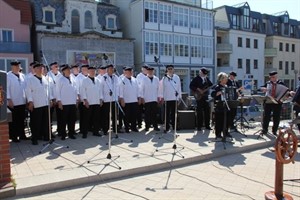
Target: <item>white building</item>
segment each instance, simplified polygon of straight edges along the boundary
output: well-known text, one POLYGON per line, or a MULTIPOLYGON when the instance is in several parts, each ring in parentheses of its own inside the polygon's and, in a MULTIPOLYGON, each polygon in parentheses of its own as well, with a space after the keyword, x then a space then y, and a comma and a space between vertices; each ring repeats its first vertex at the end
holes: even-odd
POLYGON ((191 79, 198 74, 200 67, 207 67, 211 70, 210 77, 215 81, 215 72, 214 17, 214 13, 212 9, 208 9, 201 7, 201 0, 193 1, 151 0, 112 0, 109 2, 120 8, 121 21, 125 37, 135 39, 135 65, 139 68, 143 62, 153 66, 157 69, 157 74, 161 78, 166 70, 163 65, 172 64, 175 66, 175 71, 180 77, 182 81, 182 87, 184 92, 189 92, 189 84, 191 79), (155 56, 159 58, 160 63, 156 63, 154 59, 155 56))

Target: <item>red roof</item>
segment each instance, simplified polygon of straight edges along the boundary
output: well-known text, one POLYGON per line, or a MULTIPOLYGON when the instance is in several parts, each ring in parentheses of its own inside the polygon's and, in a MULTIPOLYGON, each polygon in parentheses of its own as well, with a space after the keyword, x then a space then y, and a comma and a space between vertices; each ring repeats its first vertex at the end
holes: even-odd
POLYGON ((20 10, 21 16, 21 24, 26 24, 30 25, 32 24, 32 20, 31 7, 29 0, 2 0, 12 7, 17 10, 20 10))

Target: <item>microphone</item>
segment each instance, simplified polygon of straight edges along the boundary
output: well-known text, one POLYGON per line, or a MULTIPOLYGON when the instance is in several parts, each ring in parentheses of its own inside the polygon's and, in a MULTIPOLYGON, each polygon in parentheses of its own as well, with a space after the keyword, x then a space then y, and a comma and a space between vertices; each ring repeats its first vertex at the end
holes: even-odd
POLYGON ((156 56, 154 56, 154 60, 157 64, 159 62, 159 58, 156 56))
POLYGON ((43 58, 43 53, 41 49, 40 52, 40 57, 43 58))
POLYGON ((103 57, 103 59, 106 60, 108 59, 108 57, 104 52, 103 57))

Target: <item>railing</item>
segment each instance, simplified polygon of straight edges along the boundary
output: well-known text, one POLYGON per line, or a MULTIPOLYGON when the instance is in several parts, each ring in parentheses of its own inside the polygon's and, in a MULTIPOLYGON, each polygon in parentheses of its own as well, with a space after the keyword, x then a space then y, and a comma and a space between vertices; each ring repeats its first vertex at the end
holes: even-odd
POLYGON ((3 53, 30 53, 31 51, 30 43, 28 42, 0 42, 0 52, 3 53))
POLYGON ((277 48, 265 48, 264 55, 266 57, 276 57, 277 55, 277 48))
POLYGON ((220 43, 221 44, 217 44, 216 48, 217 52, 225 52, 232 53, 232 44, 220 43))

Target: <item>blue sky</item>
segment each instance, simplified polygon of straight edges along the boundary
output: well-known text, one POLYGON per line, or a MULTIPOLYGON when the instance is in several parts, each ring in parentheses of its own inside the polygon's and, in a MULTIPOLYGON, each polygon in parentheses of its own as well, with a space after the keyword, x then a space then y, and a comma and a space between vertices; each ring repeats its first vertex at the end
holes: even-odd
MULTIPOLYGON (((247 0, 248 3, 250 7, 250 10, 260 12, 260 13, 273 14, 283 11, 288 11, 290 19, 295 19, 299 21, 300 21, 300 0, 247 0)), ((242 3, 247 1, 240 0, 213 0, 213 7, 219 7, 223 5, 233 6, 234 5, 242 3)), ((202 4, 203 3, 207 0, 202 0, 202 4)))

